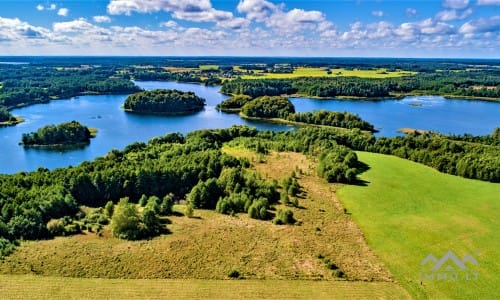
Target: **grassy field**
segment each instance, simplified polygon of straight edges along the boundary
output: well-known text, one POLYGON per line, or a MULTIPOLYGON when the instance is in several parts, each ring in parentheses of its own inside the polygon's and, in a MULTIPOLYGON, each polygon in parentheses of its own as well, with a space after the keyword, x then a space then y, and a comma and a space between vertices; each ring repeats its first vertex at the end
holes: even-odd
POLYGON ((397 71, 391 72, 384 69, 370 70, 357 70, 359 69, 347 70, 342 68, 338 69, 330 69, 331 74, 327 74, 327 68, 300 67, 295 69, 293 73, 263 73, 260 75, 243 75, 242 78, 245 79, 260 79, 264 78, 281 79, 304 77, 341 77, 354 76, 364 78, 391 78, 412 75, 416 72, 402 71, 397 71))
POLYGON ((386 264, 394 276, 416 298, 491 299, 498 298, 500 294, 499 278, 500 241, 498 237, 500 202, 500 185, 467 179, 440 173, 428 167, 395 157, 361 152, 358 158, 370 166, 369 170, 361 175, 367 186, 345 186, 338 191, 340 199, 364 232, 369 245, 386 264), (469 253, 477 260, 478 265, 466 264, 468 272, 459 269, 454 263, 450 262, 433 272, 432 263, 422 266, 421 262, 431 253, 439 260, 450 249, 460 260, 469 253), (447 274, 448 280, 427 277, 421 278, 421 273, 432 274, 447 274), (448 279, 456 273, 458 278, 448 279))
POLYGON ((334 281, 289 280, 207 280, 185 279, 140 279, 136 280, 118 279, 70 278, 36 276, 29 275, 0 275, 0 293, 4 299, 145 299, 285 299, 410 299, 403 289, 390 282, 356 282, 334 281))
MULTIPOLYGON (((351 298, 406 298, 408 294, 394 279, 385 266, 368 246, 359 228, 344 211, 334 192, 337 186, 329 184, 314 174, 315 163, 303 155, 295 153, 275 153, 261 158, 252 152, 236 148, 225 148, 224 152, 247 157, 254 163, 254 170, 268 180, 276 179, 280 181, 294 170, 302 170, 298 180, 303 189, 298 208, 291 208, 299 224, 294 226, 277 226, 268 221, 250 219, 245 213, 232 217, 205 210, 195 210, 195 218, 176 216, 169 217, 171 223, 167 227, 173 233, 149 240, 133 242, 115 239, 106 228, 103 236, 87 233, 70 237, 59 237, 52 240, 23 242, 14 253, 0 261, 0 274, 11 275, 12 284, 0 287, 0 294, 16 293, 32 275, 41 275, 42 280, 35 280, 33 289, 45 290, 51 281, 64 280, 52 277, 109 278, 102 283, 108 291, 114 286, 121 293, 137 293, 133 286, 143 289, 151 284, 149 291, 153 292, 166 284, 171 285, 164 293, 188 297, 194 293, 212 293, 211 289, 221 285, 223 292, 214 296, 219 299, 223 295, 233 298, 248 294, 250 298, 312 298, 329 298, 333 295, 351 298), (327 264, 327 260, 335 264, 346 274, 347 280, 336 277, 327 264), (238 270, 245 280, 226 280, 231 269, 238 270), (121 288, 127 282, 131 282, 131 291, 121 288), (137 281, 114 281, 110 279, 140 279, 137 281), (167 278, 171 281, 156 281, 167 278), (280 285, 285 291, 281 294, 280 285)), ((84 286, 99 285, 98 280, 69 281, 67 286, 76 285, 75 291, 86 292, 84 286)), ((176 205, 174 209, 181 212, 184 205, 176 205)), ((62 298, 67 291, 61 290, 62 298)))
POLYGON ((217 65, 199 65, 199 69, 202 71, 214 70, 218 70, 219 68, 219 66, 217 65))

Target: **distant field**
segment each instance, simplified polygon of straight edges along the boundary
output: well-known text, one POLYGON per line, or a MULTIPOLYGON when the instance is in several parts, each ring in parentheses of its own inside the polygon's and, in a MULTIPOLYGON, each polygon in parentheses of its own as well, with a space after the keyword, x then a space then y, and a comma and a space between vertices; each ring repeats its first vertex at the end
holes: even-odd
POLYGON ((201 71, 212 70, 218 70, 219 68, 219 66, 217 65, 200 65, 199 68, 201 71))
POLYGON ((405 71, 399 71, 391 72, 384 69, 370 70, 357 70, 359 69, 347 70, 342 68, 338 69, 330 69, 331 74, 327 74, 327 68, 318 68, 303 67, 295 69, 293 73, 263 73, 260 75, 243 75, 242 78, 245 79, 256 79, 263 78, 282 79, 304 77, 341 77, 354 76, 364 78, 389 78, 405 76, 417 74, 415 72, 405 71))
POLYGON ((0 275, 0 293, 3 299, 141 299, 333 299, 409 299, 408 295, 401 287, 389 282, 344 282, 300 280, 236 280, 156 279, 145 280, 74 278, 48 277, 27 275, 0 275))
MULTIPOLYGON (((387 265, 395 277, 415 297, 437 299, 445 298, 462 299, 497 299, 500 294, 499 277, 500 241, 498 237, 500 202, 500 184, 496 184, 466 179, 440 173, 431 168, 395 157, 361 152, 357 154, 362 162, 367 163, 371 168, 360 177, 366 182, 366 186, 345 186, 338 191, 339 197, 365 234, 369 245, 387 265), (471 280, 467 280, 465 271, 458 271, 458 280, 419 279, 422 272, 429 272, 432 265, 421 266, 421 262, 431 253, 439 260, 449 249, 461 259, 467 254, 471 254, 478 262, 477 267, 466 262, 471 280), (473 272, 478 272, 478 280, 472 280, 473 272)), ((449 267, 459 270, 455 264, 449 263, 439 268, 437 273, 447 273, 449 267)))

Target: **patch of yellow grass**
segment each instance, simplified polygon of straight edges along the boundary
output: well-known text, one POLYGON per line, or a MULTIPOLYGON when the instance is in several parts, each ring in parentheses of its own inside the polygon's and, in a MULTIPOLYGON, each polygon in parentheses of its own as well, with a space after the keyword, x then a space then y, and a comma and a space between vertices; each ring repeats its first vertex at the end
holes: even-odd
POLYGON ((283 280, 217 280, 173 279, 133 280, 121 279, 69 278, 22 275, 12 275, 8 276, 0 275, 0 293, 3 299, 132 299, 333 299, 410 299, 405 290, 391 282, 366 282, 283 280))
POLYGON ((347 70, 343 68, 331 69, 330 68, 331 74, 327 74, 328 68, 323 68, 300 67, 295 69, 293 73, 264 73, 260 75, 243 75, 242 79, 260 79, 264 78, 277 79, 283 79, 303 77, 346 77, 351 76, 363 78, 391 78, 405 76, 410 76, 416 74, 416 72, 406 71, 396 71, 392 72, 385 69, 363 70, 354 69, 352 70, 347 70))

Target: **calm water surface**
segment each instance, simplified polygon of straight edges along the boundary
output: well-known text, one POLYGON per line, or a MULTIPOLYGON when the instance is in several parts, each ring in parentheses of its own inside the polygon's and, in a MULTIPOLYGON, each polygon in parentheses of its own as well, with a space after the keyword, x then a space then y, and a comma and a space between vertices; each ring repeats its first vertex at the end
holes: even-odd
MULTIPOLYGON (((194 130, 206 128, 222 128, 245 124, 263 130, 290 130, 289 126, 246 121, 233 114, 225 114, 215 110, 215 105, 228 97, 218 92, 219 87, 206 87, 201 85, 171 82, 135 82, 144 89, 163 88, 194 92, 201 97, 205 98, 207 105, 204 110, 193 115, 172 117, 139 115, 125 113, 121 108, 127 95, 80 96, 67 100, 53 101, 47 104, 41 104, 13 110, 13 114, 23 117, 26 121, 16 126, 0 128, 0 173, 12 173, 35 170, 39 167, 53 168, 79 164, 83 161, 104 155, 112 149, 122 149, 127 145, 137 141, 146 142, 153 137, 164 135, 169 132, 180 132, 184 134, 194 130), (62 152, 33 149, 26 149, 18 145, 23 133, 34 131, 45 125, 71 121, 76 120, 87 126, 98 128, 97 137, 91 140, 90 145, 82 149, 62 152)), ((292 99, 297 111, 303 112, 323 109, 356 113, 373 124, 381 131, 378 135, 395 136, 398 128, 407 127, 439 131, 445 133, 455 133, 490 134, 495 126, 500 126, 500 103, 479 101, 447 100, 440 97, 408 97, 399 101, 370 101, 320 100, 305 98, 296 98, 292 99)))

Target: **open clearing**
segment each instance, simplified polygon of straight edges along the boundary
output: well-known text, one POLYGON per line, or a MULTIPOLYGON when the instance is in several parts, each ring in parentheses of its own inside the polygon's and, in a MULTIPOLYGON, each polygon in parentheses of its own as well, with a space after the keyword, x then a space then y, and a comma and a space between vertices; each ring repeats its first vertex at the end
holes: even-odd
MULTIPOLYGON (((16 293, 16 289, 45 290, 51 285, 54 293, 71 297, 89 293, 88 286, 103 286, 104 299, 116 289, 118 295, 129 298, 146 289, 151 293, 162 293, 160 297, 194 295, 221 298, 237 297, 254 298, 329 298, 333 296, 352 298, 408 298, 407 292, 396 282, 377 256, 369 249, 359 228, 343 210, 334 193, 337 186, 329 184, 315 175, 313 162, 303 155, 295 153, 274 153, 264 157, 265 163, 255 163, 255 168, 264 178, 281 180, 297 168, 304 174, 298 176, 298 180, 303 189, 299 208, 292 208, 295 217, 302 224, 293 226, 277 226, 270 222, 251 219, 244 213, 233 217, 205 210, 195 210, 196 219, 179 216, 168 217, 172 223, 167 226, 172 233, 149 240, 133 242, 112 238, 109 231, 105 230, 103 236, 87 233, 69 237, 59 237, 52 240, 23 242, 14 253, 0 262, 0 272, 10 283, 0 288, 2 295, 16 293), (334 276, 332 270, 327 267, 326 259, 335 264, 345 273, 348 281, 334 276), (228 272, 233 269, 237 269, 245 280, 226 280, 228 272), (58 280, 70 286, 75 285, 74 294, 62 287, 58 280), (107 280, 89 279, 61 279, 60 276, 84 278, 111 278, 107 280), (214 290, 218 288, 223 290, 218 294, 214 290), (131 288, 120 288, 125 285, 131 288)), ((257 162, 257 155, 242 149, 231 148, 224 151, 240 156, 246 156, 257 162)), ((173 208, 179 211, 183 209, 183 204, 173 208)))
POLYGON ((334 69, 330 69, 331 74, 327 73, 328 69, 324 68, 301 67, 294 69, 293 73, 261 73, 258 75, 243 75, 241 79, 261 79, 265 78, 274 79, 283 79, 303 77, 344 77, 353 76, 363 78, 392 78, 397 77, 414 75, 417 72, 403 71, 388 71, 385 69, 363 70, 356 69, 350 70, 342 68, 334 69))
POLYGON ((338 191, 339 197, 365 234, 369 245, 386 264, 399 282, 415 297, 437 299, 445 298, 462 299, 498 299, 500 292, 499 268, 500 250, 500 241, 498 237, 500 201, 500 184, 496 184, 466 179, 441 173, 429 167, 395 157, 378 154, 358 152, 359 159, 369 165, 370 169, 359 177, 366 182, 366 186, 345 186, 338 191), (478 264, 465 263, 466 270, 459 269, 456 264, 450 261, 435 271, 431 271, 433 263, 420 264, 431 252, 438 260, 451 250, 460 260, 469 253, 477 260, 478 264), (421 279, 423 273, 430 275, 421 279), (440 273, 441 279, 436 278, 440 273))

